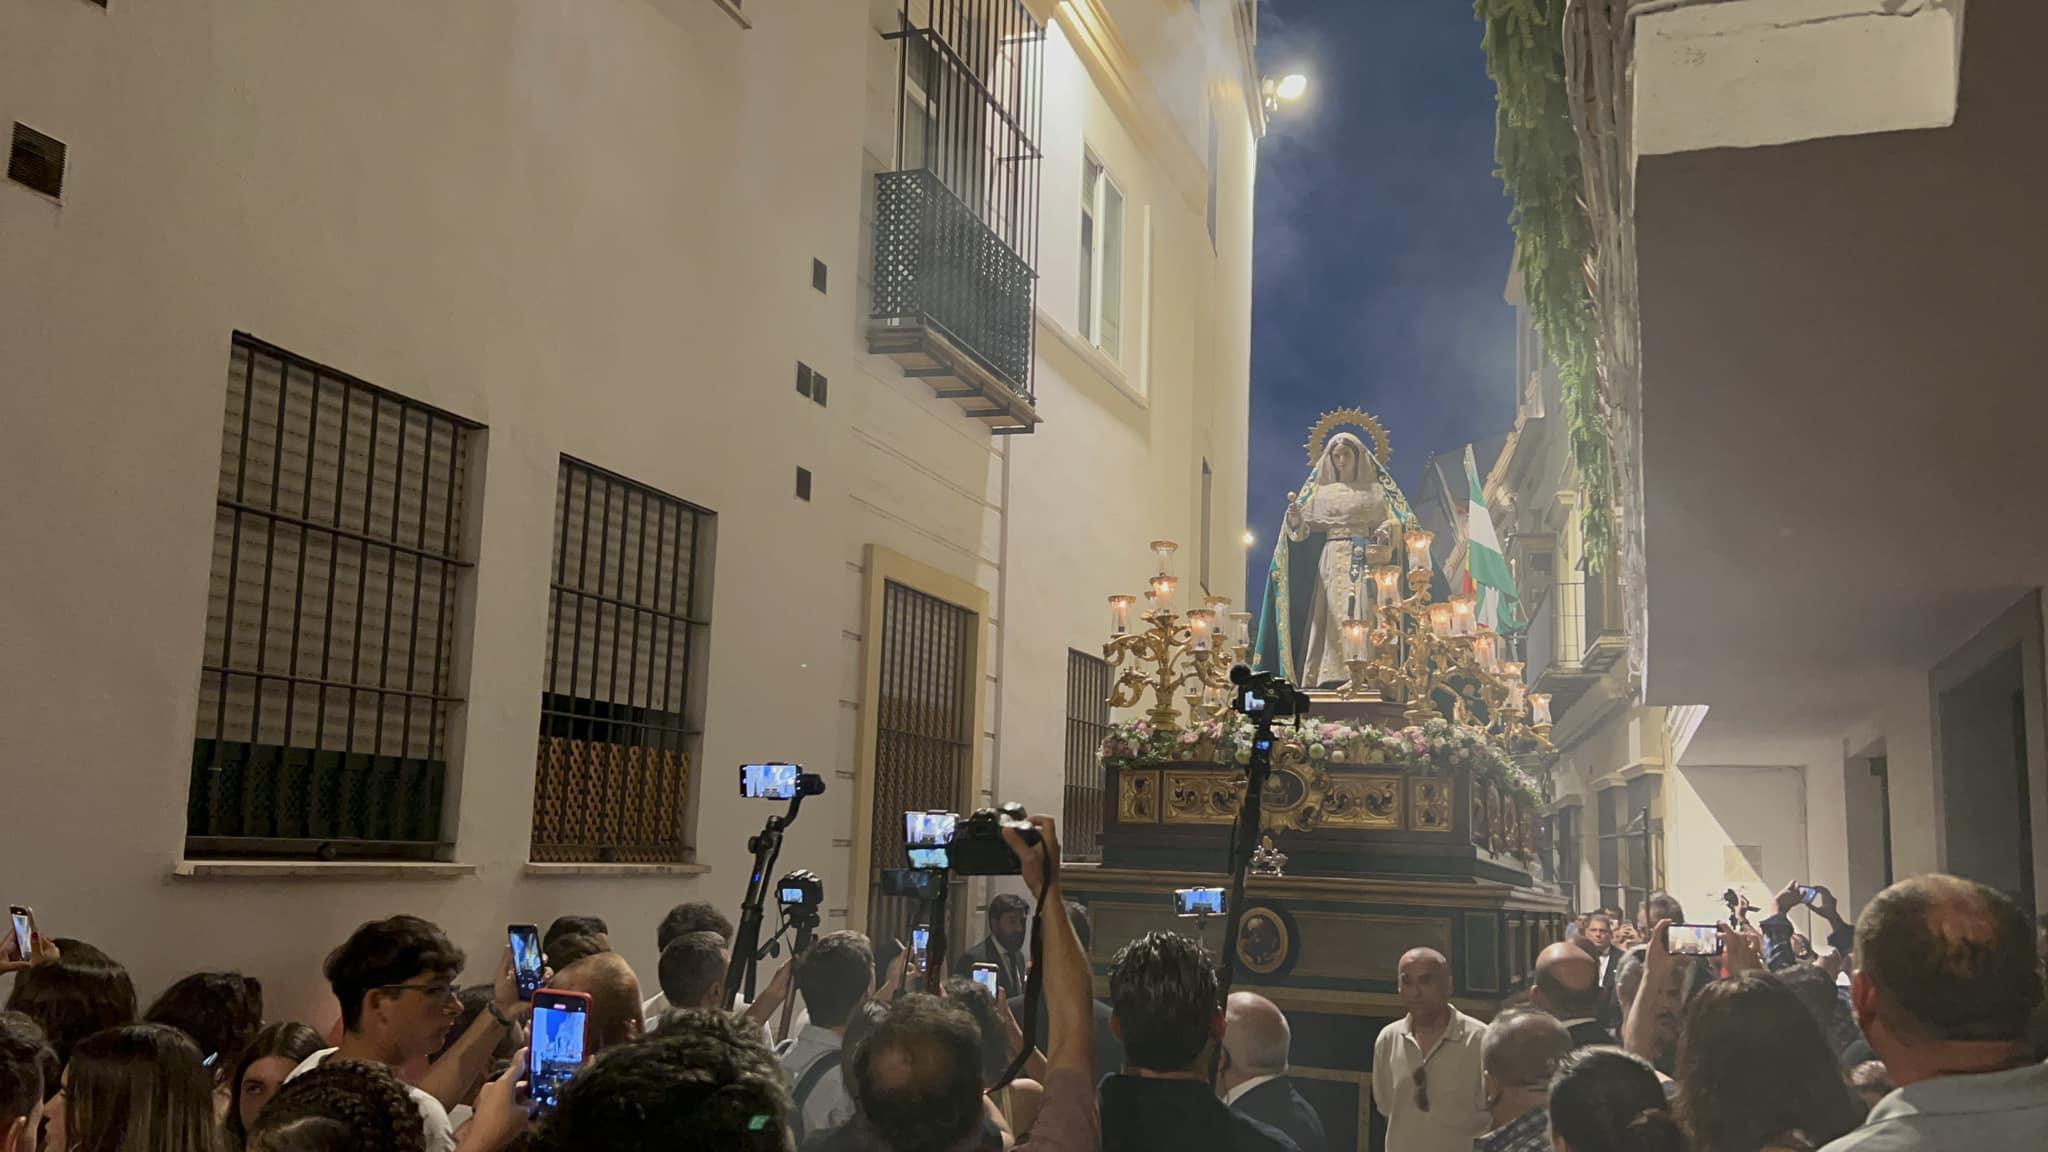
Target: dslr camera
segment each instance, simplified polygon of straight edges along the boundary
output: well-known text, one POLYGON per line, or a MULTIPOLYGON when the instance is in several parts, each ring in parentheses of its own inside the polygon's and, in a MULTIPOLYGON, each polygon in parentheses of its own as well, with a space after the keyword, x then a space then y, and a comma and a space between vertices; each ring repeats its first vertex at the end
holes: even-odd
POLYGON ((949 867, 952 872, 963 876, 1014 875, 1021 873, 1021 863, 1002 838, 1001 831, 1005 826, 1016 830, 1027 844, 1039 843, 1039 834, 1022 805, 1012 803, 996 808, 978 810, 964 817, 951 813, 906 813, 906 840, 915 867, 949 867), (944 854, 928 865, 918 863, 918 852, 941 848, 944 854))
POLYGON ((776 882, 776 894, 785 916, 793 919, 802 915, 815 916, 824 899, 822 879, 810 870, 799 869, 788 872, 776 882))
POLYGON ((1288 681, 1273 672, 1254 672, 1249 666, 1240 664, 1231 669, 1229 677, 1235 689, 1232 706, 1236 711, 1255 722, 1267 722, 1299 716, 1309 711, 1309 699, 1288 681))

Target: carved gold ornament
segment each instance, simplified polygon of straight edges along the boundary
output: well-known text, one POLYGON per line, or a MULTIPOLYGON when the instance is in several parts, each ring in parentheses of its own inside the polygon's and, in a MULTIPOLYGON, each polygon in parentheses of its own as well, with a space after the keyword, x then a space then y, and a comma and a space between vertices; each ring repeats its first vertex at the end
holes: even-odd
POLYGON ((1312 429, 1306 444, 1308 463, 1312 470, 1319 464, 1328 438, 1338 429, 1349 426, 1367 432, 1371 439, 1376 458, 1383 467, 1387 466, 1391 453, 1391 443, 1389 435, 1378 419, 1361 409, 1346 407, 1324 414, 1312 429))

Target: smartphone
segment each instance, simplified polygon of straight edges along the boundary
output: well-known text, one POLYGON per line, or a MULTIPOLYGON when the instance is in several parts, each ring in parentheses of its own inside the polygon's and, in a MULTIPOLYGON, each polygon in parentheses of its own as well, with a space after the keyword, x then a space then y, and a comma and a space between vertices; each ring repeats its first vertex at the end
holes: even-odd
POLYGON ((884 896, 925 900, 933 899, 940 890, 941 878, 933 871, 917 868, 905 869, 886 869, 880 874, 884 896))
POLYGON ((1205 915, 1221 915, 1225 910, 1225 890, 1195 887, 1176 890, 1174 894, 1176 914, 1182 917, 1193 917, 1205 915))
POLYGON ((1819 901, 1820 891, 1815 887, 1804 885, 1799 885, 1797 890, 1803 903, 1809 906, 1815 905, 1819 901))
POLYGON ((1723 950, 1723 942, 1720 929, 1717 925, 1682 924, 1669 926, 1667 934, 1667 949, 1671 955, 1705 956, 1719 956, 1723 950))
POLYGON ((944 847, 913 847, 906 850, 911 869, 929 871, 950 869, 949 850, 944 847))
POLYGON ((530 1001, 542 983, 544 967, 539 928, 532 924, 510 924, 507 928, 519 1000, 530 1001))
POLYGON ((779 800, 787 800, 796 797, 800 765, 786 763, 743 764, 740 769, 741 794, 745 798, 779 800))
POLYGON ((539 989, 534 992, 529 1053, 529 1091, 537 1111, 544 1113, 552 1111, 559 1103, 561 1092, 584 1065, 586 1050, 586 1030, 591 1001, 586 994, 550 989, 539 989))
POLYGON ((974 982, 980 985, 993 997, 998 995, 998 970, 996 965, 989 963, 975 963, 972 969, 972 978, 974 982))
POLYGON ((913 848, 944 846, 953 842, 958 815, 948 812, 905 812, 906 845, 913 848))
POLYGON ((31 960, 34 956, 33 947, 34 927, 32 910, 26 906, 10 905, 11 924, 17 947, 17 955, 24 960, 31 960))
POLYGON ((914 928, 912 934, 910 967, 922 977, 928 974, 928 960, 929 928, 924 926, 914 928))

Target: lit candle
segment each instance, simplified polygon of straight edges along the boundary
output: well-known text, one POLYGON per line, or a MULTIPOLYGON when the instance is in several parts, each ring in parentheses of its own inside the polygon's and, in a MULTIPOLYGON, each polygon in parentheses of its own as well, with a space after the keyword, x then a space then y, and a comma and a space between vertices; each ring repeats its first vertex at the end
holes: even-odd
POLYGON ((1522 661, 1508 660, 1500 663, 1500 673, 1509 683, 1511 687, 1522 684, 1525 665, 1522 661))
POLYGON ((1150 543, 1149 548, 1154 552, 1158 565, 1158 575, 1165 576, 1169 573, 1170 559, 1177 550, 1177 544, 1169 540, 1155 540, 1150 543))
POLYGON ((1239 611, 1230 613, 1230 617, 1234 623, 1237 643, 1242 646, 1248 646, 1251 642, 1251 629, 1252 613, 1239 611))
POLYGON ((1135 603, 1136 597, 1128 595, 1113 595, 1108 598, 1113 614, 1113 635, 1122 635, 1128 632, 1130 607, 1135 603))
POLYGON ((1382 565, 1373 569, 1373 578, 1376 588, 1379 606, 1386 607, 1399 603, 1401 596, 1401 568, 1397 565, 1382 565))
POLYGON ((1446 637, 1450 635, 1452 624, 1452 612, 1449 604, 1439 602, 1428 606, 1429 627, 1437 637, 1446 637))
POLYGON ((1188 612, 1187 617, 1193 651, 1207 653, 1210 649, 1216 618, 1214 611, 1207 609, 1196 609, 1188 612))
POLYGON ((1347 661, 1358 661, 1370 659, 1370 643, 1369 628, 1365 621, 1356 619, 1348 619, 1342 624, 1345 642, 1345 657, 1347 661))
POLYGON ((1474 651, 1480 666, 1490 671, 1498 668, 1498 635, 1490 631, 1483 631, 1474 636, 1474 651))
POLYGON ((1425 529, 1417 527, 1408 529, 1406 536, 1406 544, 1408 565, 1411 570, 1428 570, 1430 566, 1430 548, 1433 541, 1433 534, 1425 529))
POLYGON ((1150 582, 1150 594, 1155 611, 1170 614, 1173 610, 1173 602, 1178 583, 1175 577, 1163 574, 1154 577, 1150 582))
POLYGON ((1550 725, 1552 721, 1550 709, 1551 694, 1545 693, 1530 693, 1527 697, 1530 714, 1530 723, 1536 725, 1550 725))
POLYGON ((1453 615, 1452 635, 1463 636, 1472 635, 1476 629, 1476 605, 1473 596, 1461 594, 1453 597, 1449 601, 1453 615))

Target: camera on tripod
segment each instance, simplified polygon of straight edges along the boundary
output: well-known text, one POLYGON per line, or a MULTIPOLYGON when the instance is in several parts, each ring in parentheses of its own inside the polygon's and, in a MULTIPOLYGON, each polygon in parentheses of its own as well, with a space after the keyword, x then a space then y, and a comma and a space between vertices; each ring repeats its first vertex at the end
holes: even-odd
POLYGON ((1299 716, 1308 712, 1310 702, 1308 697, 1285 679, 1272 672, 1254 672, 1249 666, 1240 664, 1231 669, 1229 677, 1235 688, 1232 705, 1236 711, 1255 722, 1267 722, 1299 716))
POLYGON ((790 920, 805 919, 815 920, 824 898, 823 882, 812 870, 796 869, 785 874, 776 883, 777 900, 785 918, 790 920))
POLYGON ((998 808, 980 809, 963 819, 956 813, 939 811, 906 813, 906 847, 913 869, 946 870, 965 876, 1016 875, 1021 872, 1021 863, 1000 834, 1004 827, 1012 828, 1028 844, 1038 844, 1039 834, 1022 805, 1011 803, 998 808))

